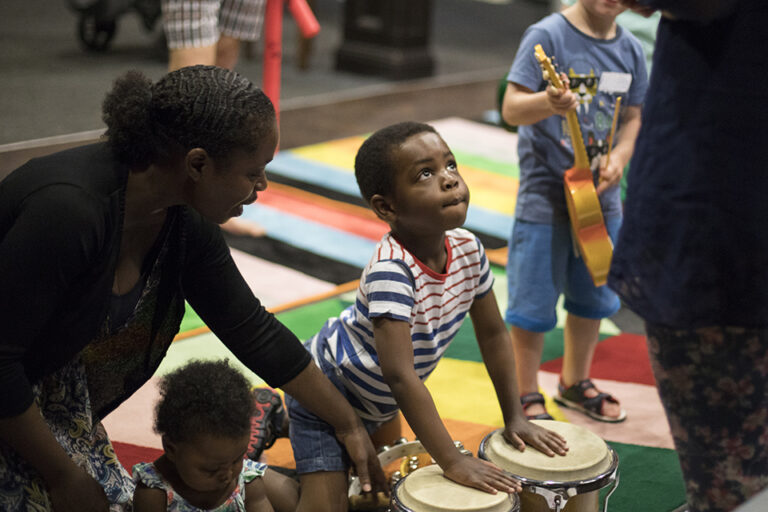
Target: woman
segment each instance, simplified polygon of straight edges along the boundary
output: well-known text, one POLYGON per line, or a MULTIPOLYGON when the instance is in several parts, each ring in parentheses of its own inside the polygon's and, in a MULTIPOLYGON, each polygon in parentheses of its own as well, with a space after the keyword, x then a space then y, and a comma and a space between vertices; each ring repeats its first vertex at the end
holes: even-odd
POLYGON ((6 327, 0 338, 0 466, 0 509, 105 510, 129 505, 133 489, 129 476, 117 461, 100 420, 149 379, 161 361, 179 327, 186 299, 213 331, 241 361, 275 387, 281 387, 333 425, 364 480, 383 488, 383 476, 368 436, 353 410, 319 371, 296 337, 261 306, 236 268, 217 225, 238 214, 266 188, 265 166, 272 159, 278 140, 275 112, 268 98, 250 82, 234 72, 211 66, 196 66, 173 71, 154 84, 138 72, 130 72, 119 78, 103 103, 103 117, 107 125, 106 141, 32 160, 0 182, 0 321, 6 327))

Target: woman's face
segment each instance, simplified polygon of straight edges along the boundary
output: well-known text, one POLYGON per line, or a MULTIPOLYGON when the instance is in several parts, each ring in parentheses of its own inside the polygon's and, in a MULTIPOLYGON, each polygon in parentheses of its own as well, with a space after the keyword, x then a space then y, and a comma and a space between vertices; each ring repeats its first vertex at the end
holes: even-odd
POLYGON ((229 155, 227 161, 218 163, 210 158, 210 164, 204 169, 195 185, 191 205, 202 215, 212 221, 220 224, 243 213, 243 207, 256 201, 258 192, 263 191, 267 188, 267 180, 264 168, 272 159, 278 144, 278 131, 275 124, 262 139, 257 141, 257 149, 254 153, 236 149, 229 155))

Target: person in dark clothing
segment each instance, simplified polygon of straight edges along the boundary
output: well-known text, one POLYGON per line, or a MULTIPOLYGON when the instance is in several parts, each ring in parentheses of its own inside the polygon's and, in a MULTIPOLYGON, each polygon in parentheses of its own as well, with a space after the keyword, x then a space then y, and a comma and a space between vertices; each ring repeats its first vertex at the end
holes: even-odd
POLYGON ((0 182, 0 321, 4 327, 0 340, 0 508, 4 510, 31 508, 61 512, 117 509, 130 504, 133 486, 127 473, 119 464, 100 421, 151 377, 178 331, 186 300, 238 359, 274 387, 280 387, 334 426, 367 489, 385 487, 384 476, 364 426, 336 388, 323 376, 297 338, 261 306, 238 271, 217 225, 238 214, 266 188, 265 166, 272 158, 279 140, 274 108, 263 92, 235 72, 212 66, 193 66, 171 72, 154 84, 137 71, 119 77, 103 103, 103 117, 107 126, 106 141, 31 160, 0 182))
POLYGON ((768 485, 768 267, 764 262, 768 251, 768 175, 765 171, 768 154, 765 138, 768 133, 768 92, 757 84, 768 82, 768 4, 763 0, 621 0, 642 13, 662 9, 650 83, 643 112, 643 120, 629 174, 624 223, 617 244, 608 283, 632 310, 645 319, 649 351, 659 392, 670 425, 686 485, 690 512, 730 511, 768 485))

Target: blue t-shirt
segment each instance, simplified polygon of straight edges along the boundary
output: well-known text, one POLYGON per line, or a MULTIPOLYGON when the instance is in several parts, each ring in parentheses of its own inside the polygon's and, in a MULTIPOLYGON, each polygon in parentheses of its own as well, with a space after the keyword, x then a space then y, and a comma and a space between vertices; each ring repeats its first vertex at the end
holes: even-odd
MULTIPOLYGON (((607 40, 593 38, 579 31, 560 12, 550 15, 528 28, 524 34, 507 79, 536 92, 544 90, 547 85, 534 54, 535 44, 541 44, 546 54, 555 57, 556 70, 567 73, 573 91, 579 94, 580 102, 578 116, 582 133, 593 171, 597 171, 601 154, 605 154, 617 96, 622 96, 621 107, 642 105, 647 85, 645 58, 640 43, 632 34, 618 26, 616 36, 607 40)), ((557 114, 532 125, 520 126, 518 132, 518 153, 520 165, 520 186, 517 199, 516 218, 532 222, 548 223, 567 220, 567 210, 563 186, 564 171, 574 166, 574 156, 565 118, 557 114)), ((605 191, 600 197, 604 215, 621 215, 620 190, 618 186, 605 191)))

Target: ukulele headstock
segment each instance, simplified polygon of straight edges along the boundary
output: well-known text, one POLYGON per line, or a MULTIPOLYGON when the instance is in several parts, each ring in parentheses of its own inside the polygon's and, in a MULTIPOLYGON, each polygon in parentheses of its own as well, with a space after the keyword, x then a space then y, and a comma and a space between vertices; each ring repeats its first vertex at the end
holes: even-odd
POLYGON ((549 82, 553 86, 558 89, 563 89, 564 86, 554 66, 550 57, 546 55, 541 44, 536 44, 534 50, 535 56, 542 70, 543 79, 549 82))

